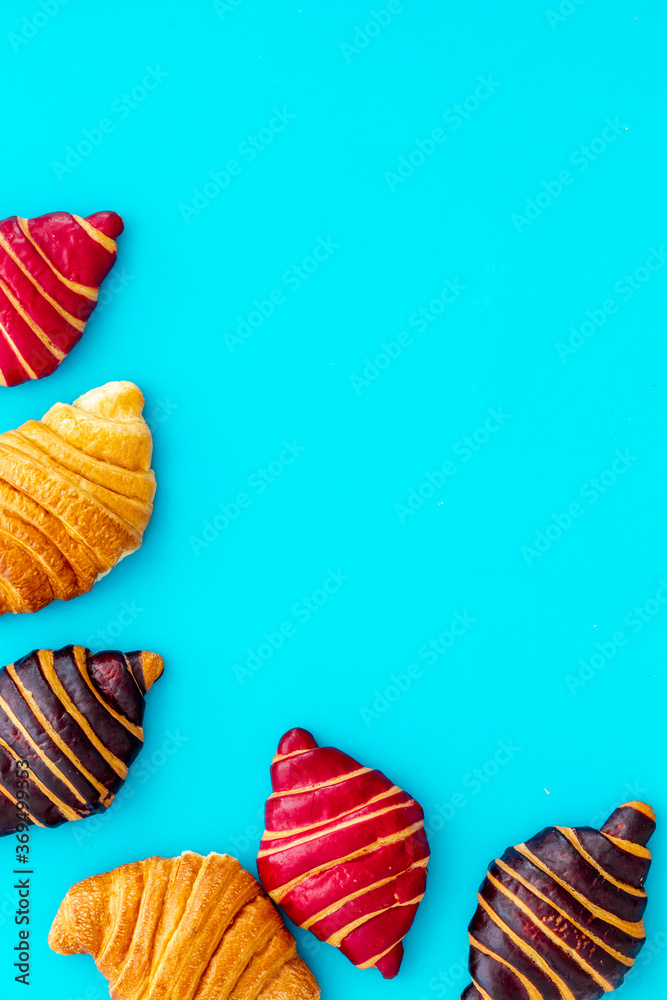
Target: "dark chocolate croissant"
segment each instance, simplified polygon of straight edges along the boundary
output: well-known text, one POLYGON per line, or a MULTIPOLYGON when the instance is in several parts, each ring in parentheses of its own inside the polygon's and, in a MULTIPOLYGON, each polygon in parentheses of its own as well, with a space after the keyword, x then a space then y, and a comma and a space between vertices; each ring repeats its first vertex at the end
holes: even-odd
POLYGON ((38 649, 0 670, 0 836, 14 832, 21 822, 50 827, 106 810, 126 779, 128 768, 143 746, 144 695, 163 671, 163 659, 147 650, 127 653, 106 650, 93 655, 87 648, 71 645, 56 651, 38 649))
POLYGON ((620 985, 646 940, 642 917, 647 899, 644 884, 652 858, 646 845, 655 828, 655 816, 649 805, 634 801, 620 806, 600 829, 548 827, 526 842, 508 850, 491 864, 478 896, 479 905, 470 924, 470 970, 473 981, 463 992, 463 1000, 596 1000, 620 985))

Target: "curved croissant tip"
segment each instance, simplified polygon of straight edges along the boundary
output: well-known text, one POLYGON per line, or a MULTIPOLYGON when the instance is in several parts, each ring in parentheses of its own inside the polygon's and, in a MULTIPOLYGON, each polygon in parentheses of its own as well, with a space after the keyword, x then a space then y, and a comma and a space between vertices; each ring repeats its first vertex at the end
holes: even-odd
POLYGON ((294 728, 284 734, 279 742, 277 750, 277 756, 281 756, 301 750, 308 750, 318 748, 319 745, 310 732, 301 728, 294 728))
POLYGON ((86 221, 96 228, 96 229, 112 239, 114 239, 124 231, 124 223, 121 217, 117 213, 108 211, 101 211, 87 217, 86 221))
POLYGON ((121 420, 132 420, 141 416, 145 402, 142 392, 134 383, 127 381, 112 381, 88 391, 74 401, 73 406, 96 415, 121 420))
MULTIPOLYGON (((140 663, 138 670, 142 676, 137 678, 141 685, 145 694, 160 677, 164 670, 164 660, 160 655, 149 651, 140 651, 140 653, 133 655, 140 655, 140 663)), ((137 672, 137 668, 133 668, 133 672, 137 672)))
POLYGON ((647 804, 636 800, 625 803, 617 808, 600 829, 603 834, 646 847, 655 829, 656 821, 654 810, 647 804))
POLYGON ((49 947, 56 953, 62 955, 76 954, 80 950, 74 930, 74 925, 67 912, 69 905, 69 893, 61 903, 50 929, 48 936, 49 947))

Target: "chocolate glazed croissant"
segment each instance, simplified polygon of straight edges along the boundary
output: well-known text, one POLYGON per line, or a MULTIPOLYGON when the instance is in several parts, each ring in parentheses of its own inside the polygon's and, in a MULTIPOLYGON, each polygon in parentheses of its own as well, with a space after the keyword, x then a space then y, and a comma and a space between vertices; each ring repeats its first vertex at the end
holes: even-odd
POLYGON ((49 934, 50 948, 62 955, 89 953, 108 982, 113 1000, 309 1000, 319 1000, 319 986, 305 963, 297 957, 295 943, 277 911, 254 879, 233 857, 213 853, 206 857, 187 851, 181 857, 172 859, 156 857, 122 866, 105 874, 93 876, 72 887, 61 904, 49 934))
POLYGON ((28 821, 40 826, 54 827, 107 809, 124 782, 129 767, 143 746, 144 695, 163 671, 163 659, 156 654, 145 651, 130 652, 106 651, 93 655, 85 647, 71 645, 56 651, 38 649, 0 671, 0 836, 14 832, 21 820, 17 803, 16 761, 29 763, 29 789, 22 802, 28 821))
POLYGON ((478 896, 479 906, 470 924, 470 970, 473 981, 462 994, 464 1000, 596 1000, 620 985, 646 940, 642 918, 646 904, 645 880, 650 866, 650 851, 645 847, 656 826, 653 810, 642 802, 629 802, 618 808, 599 831, 589 828, 549 827, 525 843, 512 848, 491 864, 478 896))
POLYGON ((125 556, 138 548, 151 515, 156 480, 150 466, 153 439, 142 415, 144 400, 141 391, 132 382, 110 382, 81 396, 71 405, 56 403, 40 421, 29 421, 16 430, 0 434, 0 613, 36 612, 55 599, 69 600, 90 590, 95 582, 125 556))

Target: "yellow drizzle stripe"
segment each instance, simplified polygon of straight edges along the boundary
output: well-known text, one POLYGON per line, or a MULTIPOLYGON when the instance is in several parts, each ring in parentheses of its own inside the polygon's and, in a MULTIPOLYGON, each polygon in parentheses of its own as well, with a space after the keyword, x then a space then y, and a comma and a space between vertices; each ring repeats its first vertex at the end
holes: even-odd
POLYGON ((314 749, 318 748, 307 748, 303 749, 294 751, 282 755, 276 754, 273 759, 272 763, 310 752, 314 749))
POLYGON ((637 888, 616 879, 601 866, 586 850, 579 840, 574 829, 562 827, 556 827, 575 849, 593 868, 609 882, 613 885, 629 894, 643 898, 646 898, 647 894, 645 890, 637 888))
POLYGON ((508 961, 501 956, 492 951, 487 947, 469 934, 469 939, 471 946, 503 965, 510 970, 523 985, 529 997, 529 1000, 544 1000, 543 995, 531 981, 508 961))
POLYGON ((613 948, 596 935, 588 928, 583 926, 529 882, 519 873, 507 865, 500 859, 495 859, 495 864, 521 884, 540 900, 546 903, 584 935, 588 937, 595 944, 604 950, 619 962, 629 967, 633 966, 634 960, 613 948))
MULTIPOLYGON (((336 815, 304 827, 296 828, 290 830, 273 832, 265 831, 262 840, 278 840, 283 839, 323 827, 330 823, 341 819, 368 806, 393 796, 403 791, 396 786, 391 786, 393 787, 336 815)), ((367 817, 359 817, 360 820, 367 817)))
POLYGON ((524 954, 528 958, 551 980, 558 990, 563 1000, 575 1000, 574 995, 566 984, 549 966, 539 953, 512 930, 493 909, 480 893, 478 897, 478 902, 492 920, 503 932, 524 954))
POLYGON ((71 700, 61 683, 55 671, 53 653, 49 650, 39 650, 38 654, 41 670, 48 684, 67 712, 78 724, 94 747, 113 770, 123 779, 127 777, 128 767, 112 753, 102 742, 93 730, 90 724, 71 700))
POLYGON ((352 893, 332 903, 300 924, 301 929, 308 929, 319 921, 330 916, 349 902, 361 896, 371 892, 391 882, 416 868, 427 868, 430 859, 427 857, 411 865, 406 869, 379 880, 352 893))
POLYGON ((472 981, 476 988, 479 992, 482 997, 482 1000, 494 1000, 483 987, 472 977, 472 981))
POLYGON ((12 351, 28 376, 32 379, 37 379, 37 375, 33 370, 20 352, 4 326, 0 322, 0 332, 4 337, 12 351))
POLYGON ((29 230, 28 220, 21 217, 17 217, 18 224, 25 237, 50 268, 58 279, 62 283, 71 290, 88 298, 93 301, 97 301, 98 295, 98 289, 75 282, 62 275, 47 255, 41 249, 32 237, 29 230))
MULTIPOLYGON (((0 696, 0 706, 12 723, 30 744, 43 762, 58 780, 67 785, 68 783, 50 759, 44 755, 27 731, 13 713, 7 703, 0 696)), ((64 803, 35 776, 34 772, 31 772, 31 778, 36 785, 52 803, 56 805, 64 816, 70 820, 80 819, 80 815, 69 806, 64 803)))
POLYGON ((0 247, 11 257, 22 272, 45 299, 68 323, 79 331, 83 331, 86 322, 76 318, 71 314, 62 306, 43 288, 21 260, 14 252, 0 231, 0 247))
POLYGON ((365 855, 385 846, 405 840, 424 826, 424 821, 420 820, 408 827, 384 838, 379 838, 371 844, 349 854, 333 859, 311 869, 296 877, 289 882, 272 890, 270 894, 274 901, 278 902, 298 884, 308 878, 337 865, 365 855))
POLYGON ((397 903, 390 907, 385 907, 371 913, 358 918, 337 931, 328 938, 326 942, 338 948, 347 935, 373 918, 383 913, 387 910, 409 906, 418 905, 424 897, 423 893, 418 896, 408 901, 401 903, 397 903))
POLYGON ((5 295, 12 305, 15 310, 50 353, 59 360, 62 360, 66 355, 52 342, 48 336, 27 312, 23 308, 4 281, 0 277, 0 287, 5 295))
POLYGON ((73 217, 76 221, 92 239, 100 244, 110 253, 115 253, 117 249, 117 245, 114 240, 94 227, 85 219, 73 213, 73 217))
POLYGON ((651 852, 647 847, 619 838, 609 834, 603 834, 608 840, 621 849, 635 856, 646 859, 651 859, 651 852))
POLYGON ((280 846, 263 849, 258 852, 258 858, 272 855, 286 849, 291 849, 318 839, 323 835, 327 836, 380 817, 389 813, 415 804, 414 800, 410 799, 406 802, 400 802, 396 804, 336 825, 318 830, 310 836, 305 836, 289 844, 284 848, 280 846))
POLYGON ((144 734, 143 729, 121 715, 108 705, 90 679, 86 666, 85 651, 84 647, 78 646, 73 646, 75 661, 80 673, 88 687, 100 703, 111 716, 138 739, 143 742, 144 740, 144 734))
POLYGON ((282 791, 273 792, 268 799, 272 799, 314 791, 333 786, 365 773, 369 773, 372 769, 367 767, 360 767, 359 769, 312 785, 289 789, 282 791))
MULTIPOLYGON (((52 726, 41 710, 32 693, 25 687, 16 671, 14 664, 9 664, 6 669, 17 689, 51 739, 59 748, 63 754, 100 794, 102 804, 109 805, 113 800, 113 796, 105 786, 89 772, 71 749, 52 726)), ((88 804, 85 798, 63 775, 62 780, 82 803, 87 806, 88 804)), ((41 663, 44 650, 40 650, 38 654, 41 663)), ((52 687, 53 693, 59 697, 58 692, 52 687)))
POLYGON ((631 922, 623 920, 614 914, 599 907, 557 876, 527 848, 525 844, 517 845, 513 848, 523 855, 564 889, 595 916, 602 920, 623 931, 633 938, 641 939, 645 937, 643 921, 631 922))
MULTIPOLYGON (((4 794, 15 806, 18 806, 18 800, 0 783, 0 793, 4 794)), ((16 761, 21 759, 4 740, 0 737, 0 744, 16 761)), ((33 823, 38 826, 44 828, 45 824, 43 824, 36 819, 28 809, 25 809, 26 814, 33 823)))
POLYGON ((386 949, 365 962, 355 966, 359 969, 373 968, 376 964, 379 961, 396 947, 396 945, 400 943, 406 935, 403 935, 394 942, 386 949))
POLYGON ((656 819, 654 811, 649 805, 640 801, 635 800, 622 804, 619 808, 631 808, 638 812, 640 812, 654 822, 656 819))
POLYGON ((608 980, 603 977, 579 955, 577 951, 566 943, 535 915, 523 900, 513 893, 489 872, 487 872, 487 878, 491 884, 499 890, 523 913, 529 918, 534 925, 558 947, 577 963, 585 973, 589 976, 606 992, 612 992, 614 987, 608 980))

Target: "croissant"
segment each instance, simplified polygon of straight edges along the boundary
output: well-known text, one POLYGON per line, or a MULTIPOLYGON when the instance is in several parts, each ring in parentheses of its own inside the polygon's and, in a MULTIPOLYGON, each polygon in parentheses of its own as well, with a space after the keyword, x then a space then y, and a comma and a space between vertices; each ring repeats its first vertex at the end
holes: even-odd
POLYGON ((636 801, 619 806, 599 831, 592 828, 547 827, 529 841, 509 849, 490 866, 478 896, 479 905, 470 924, 470 970, 473 981, 463 992, 463 1000, 596 1000, 620 985, 646 940, 642 918, 646 905, 645 881, 650 865, 650 851, 645 847, 656 826, 652 808, 636 801))
POLYGON ((385 979, 395 977, 403 957, 402 940, 410 928, 425 889, 429 851, 422 810, 417 802, 378 771, 364 766, 335 748, 320 748, 311 734, 303 729, 294 729, 282 736, 271 769, 273 791, 266 803, 266 826, 258 855, 258 873, 263 887, 299 927, 311 930, 317 938, 335 946, 359 968, 377 968, 385 979))
POLYGON ((86 322, 96 305, 99 286, 117 259, 115 238, 123 231, 123 222, 117 214, 105 210, 85 218, 62 212, 55 212, 30 220, 14 216, 0 222, 0 385, 11 386, 51 374, 81 338, 86 322))
POLYGON ((0 836, 16 831, 18 824, 28 822, 51 828, 107 809, 124 782, 130 766, 143 746, 144 695, 163 671, 163 660, 157 654, 145 651, 130 652, 106 651, 93 655, 84 647, 70 645, 56 651, 38 649, 0 670, 0 836), (29 782, 25 792, 25 780, 17 781, 17 761, 21 761, 21 776, 29 782))
POLYGON ((306 964, 297 956, 294 939, 284 926, 281 917, 252 876, 233 857, 213 853, 206 857, 187 851, 175 859, 156 857, 122 866, 105 874, 89 877, 71 888, 60 906, 49 935, 49 946, 60 955, 89 953, 110 984, 110 993, 114 1000, 318 1000, 321 995, 316 981, 306 964))
POLYGON ((35 612, 56 599, 67 601, 90 590, 120 559, 140 547, 143 533, 151 515, 156 482, 150 466, 153 439, 142 415, 144 399, 138 387, 130 382, 110 382, 79 397, 72 405, 56 403, 40 421, 29 420, 17 430, 0 434, 0 612, 35 612))

